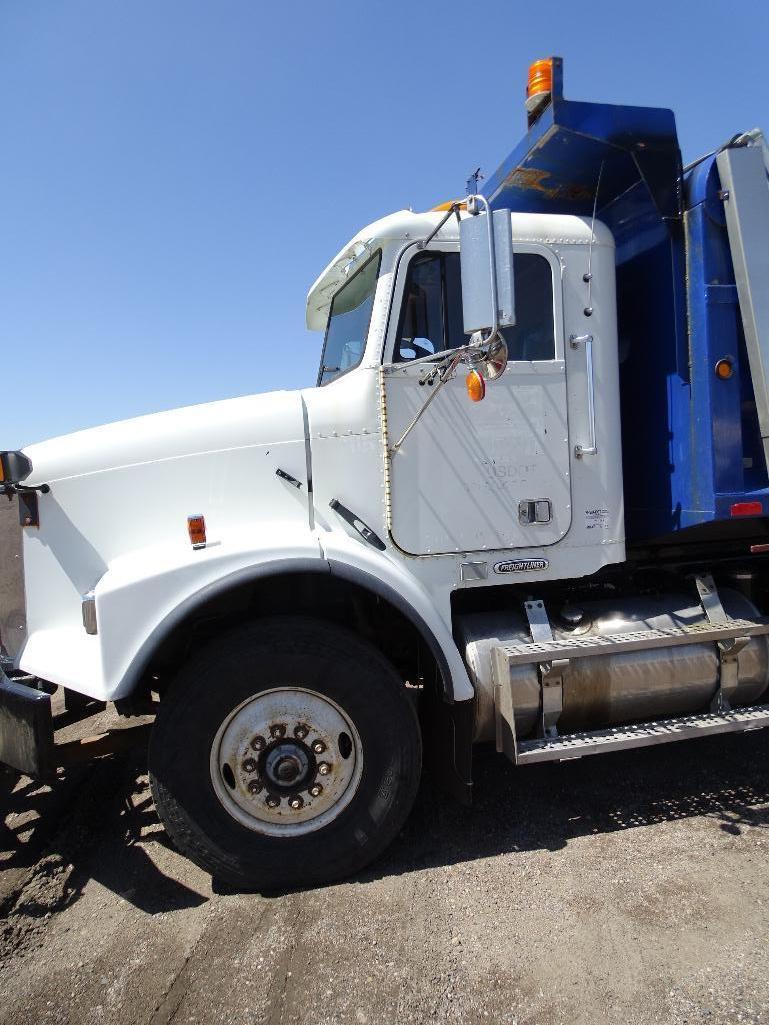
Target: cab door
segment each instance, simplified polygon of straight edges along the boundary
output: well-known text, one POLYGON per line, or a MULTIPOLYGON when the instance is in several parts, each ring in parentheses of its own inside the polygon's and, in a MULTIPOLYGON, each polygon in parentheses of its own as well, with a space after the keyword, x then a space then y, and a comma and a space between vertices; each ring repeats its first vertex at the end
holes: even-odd
MULTIPOLYGON (((516 327, 503 330, 511 357, 503 377, 487 383, 486 397, 476 404, 467 397, 463 364, 435 398, 401 446, 388 456, 390 484, 389 520, 392 539, 406 553, 421 555, 489 550, 539 548, 557 543, 569 529, 571 518, 567 401, 559 266, 552 253, 540 246, 515 246, 516 327)), ((431 353, 466 344, 462 319, 459 253, 455 250, 415 252, 405 267, 403 258, 396 284, 384 375, 387 443, 390 447, 398 440, 430 395, 429 364, 413 362, 431 353)))

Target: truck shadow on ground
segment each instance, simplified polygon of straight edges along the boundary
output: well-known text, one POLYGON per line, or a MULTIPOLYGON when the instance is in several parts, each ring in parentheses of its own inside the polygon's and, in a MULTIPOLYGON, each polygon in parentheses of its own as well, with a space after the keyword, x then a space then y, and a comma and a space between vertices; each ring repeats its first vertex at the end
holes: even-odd
POLYGON ((474 806, 464 809, 439 792, 434 781, 426 778, 407 826, 389 850, 361 879, 465 862, 495 855, 537 850, 557 851, 575 838, 612 832, 692 817, 707 817, 715 827, 737 837, 747 828, 769 828, 769 731, 740 736, 723 736, 566 762, 517 768, 491 749, 479 749, 474 760, 474 806))
MULTIPOLYGON (((739 838, 745 829, 769 828, 769 735, 769 731, 739 737, 728 736, 563 763, 517 769, 491 750, 479 748, 475 761, 475 796, 472 808, 460 807, 429 778, 424 779, 413 811, 404 829, 381 859, 355 878, 361 882, 505 854, 538 850, 558 851, 573 839, 692 817, 707 817, 715 827, 739 838)), ((60 780, 51 788, 0 779, 3 824, 0 830, 0 869, 30 868, 16 890, 0 888, 0 914, 16 907, 31 915, 59 910, 77 900, 91 878, 150 915, 197 906, 208 899, 159 866, 156 845, 171 846, 156 818, 146 779, 146 755, 140 751, 94 764, 78 779, 60 780), (67 881, 50 900, 24 907, 24 889, 41 865, 52 866, 61 865, 67 881)), ((214 891, 230 892, 214 882, 214 891)))
POLYGON ((6 774, 0 777, 0 916, 21 915, 33 918, 60 911, 76 901, 91 878, 149 914, 199 906, 208 898, 162 871, 145 849, 156 844, 171 846, 156 818, 146 776, 146 751, 138 751, 118 757, 107 758, 72 772, 48 786, 6 774))

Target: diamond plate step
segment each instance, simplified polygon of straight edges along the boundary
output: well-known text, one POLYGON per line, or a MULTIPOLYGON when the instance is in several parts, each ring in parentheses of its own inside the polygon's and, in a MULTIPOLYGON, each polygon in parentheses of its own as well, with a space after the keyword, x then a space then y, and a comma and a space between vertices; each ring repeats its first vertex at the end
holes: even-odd
POLYGON ((769 726, 769 704, 742 708, 718 714, 711 713, 661 720, 654 722, 565 735, 552 739, 539 739, 519 742, 517 752, 517 763, 522 764, 575 758, 617 750, 640 747, 722 733, 754 730, 769 726))
POLYGON ((515 665, 546 661, 556 658, 577 658, 621 651, 629 652, 660 647, 696 643, 715 642, 741 636, 769 635, 769 619, 731 619, 721 625, 705 622, 675 628, 647 629, 610 635, 595 635, 540 642, 512 643, 498 646, 495 651, 506 659, 510 665, 515 665))

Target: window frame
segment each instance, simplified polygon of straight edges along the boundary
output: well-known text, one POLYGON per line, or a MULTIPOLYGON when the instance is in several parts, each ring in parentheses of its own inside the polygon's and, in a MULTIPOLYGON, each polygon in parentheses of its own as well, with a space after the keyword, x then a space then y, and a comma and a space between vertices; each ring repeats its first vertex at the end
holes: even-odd
POLYGON ((364 358, 368 343, 377 291, 379 287, 382 262, 382 248, 380 247, 356 270, 354 274, 337 289, 330 302, 316 383, 316 387, 324 387, 340 379, 359 367, 364 358), (366 327, 360 357, 355 363, 341 371, 328 380, 322 381, 323 376, 329 329, 332 317, 334 302, 343 289, 349 286, 359 275, 365 271, 374 260, 377 260, 376 276, 369 318, 366 327))
MULTIPOLYGON (((395 280, 386 330, 382 359, 383 364, 390 364, 405 370, 416 361, 410 360, 395 363, 393 359, 402 320, 402 306, 408 272, 412 260, 427 253, 458 253, 460 249, 459 241, 442 241, 417 249, 418 243, 413 243, 403 249, 399 255, 395 270, 395 280)), ((564 360, 564 323, 562 266, 557 254, 546 245, 535 242, 513 242, 514 255, 532 254, 544 257, 550 266, 551 272, 553 306, 554 354, 551 360, 510 360, 510 364, 516 364, 520 366, 553 364, 564 360)), ((445 334, 446 299, 444 294, 444 338, 445 334)))

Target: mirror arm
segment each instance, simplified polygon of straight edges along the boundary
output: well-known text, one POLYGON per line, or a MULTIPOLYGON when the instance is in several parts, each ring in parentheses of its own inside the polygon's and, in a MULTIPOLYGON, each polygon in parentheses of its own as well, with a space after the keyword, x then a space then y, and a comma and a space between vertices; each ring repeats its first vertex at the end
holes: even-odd
POLYGON ((455 351, 452 358, 440 372, 439 380, 437 385, 406 428, 401 436, 395 444, 389 448, 389 454, 393 455, 397 452, 441 389, 453 375, 464 354, 464 349, 455 351))
POLYGON ((438 364, 459 353, 463 355, 469 352, 476 350, 478 346, 475 344, 470 344, 456 348, 447 349, 408 361, 404 363, 384 363, 383 367, 386 372, 393 373, 405 367, 412 367, 432 363, 438 364))
POLYGON ((451 217, 453 213, 458 212, 460 206, 459 202, 453 202, 449 208, 445 215, 431 233, 423 240, 417 242, 417 249, 424 250, 443 227, 451 217))

